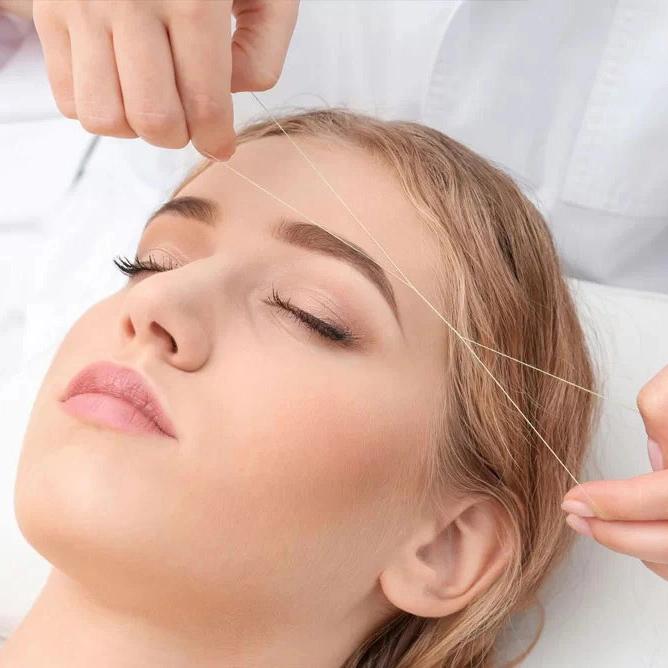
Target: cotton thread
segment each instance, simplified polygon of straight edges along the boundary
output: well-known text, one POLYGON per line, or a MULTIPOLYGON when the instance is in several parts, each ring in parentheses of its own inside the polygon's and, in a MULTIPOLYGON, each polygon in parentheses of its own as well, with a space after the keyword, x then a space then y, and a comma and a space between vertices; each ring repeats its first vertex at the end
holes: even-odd
MULTIPOLYGON (((410 282, 402 271, 396 264, 382 246, 360 220, 308 156, 286 131, 271 112, 253 91, 250 93, 290 142, 340 202, 355 221, 367 234, 380 249, 392 264, 400 273, 403 279, 394 274, 396 278, 413 290, 430 306, 452 330, 457 331, 410 282)), ((558 380, 599 398, 616 404, 638 414, 638 409, 627 404, 610 398, 602 394, 544 370, 536 366, 466 337, 457 332, 460 339, 499 355, 552 378, 558 380)), ((349 246, 350 244, 338 236, 334 235, 349 246)))
MULTIPOLYGON (((581 486, 580 482, 565 464, 491 371, 472 348, 472 343, 507 358, 602 399, 608 399, 604 395, 557 376, 516 358, 471 340, 460 333, 413 284, 366 227, 301 148, 285 130, 274 116, 254 92, 250 93, 297 151, 304 158, 311 168, 325 184, 355 221, 378 247, 401 276, 397 276, 394 272, 389 272, 412 290, 446 325, 453 334, 458 338, 484 370, 563 469, 576 485, 581 486)), ((222 162, 226 168, 253 185, 313 224, 323 229, 347 245, 352 246, 351 244, 315 221, 265 188, 231 166, 226 162, 222 162)), ((588 498, 594 510, 596 505, 584 487, 583 491, 588 498)), ((605 520, 604 514, 597 510, 597 515, 605 520)), ((509 450, 508 455, 515 461, 509 450)))

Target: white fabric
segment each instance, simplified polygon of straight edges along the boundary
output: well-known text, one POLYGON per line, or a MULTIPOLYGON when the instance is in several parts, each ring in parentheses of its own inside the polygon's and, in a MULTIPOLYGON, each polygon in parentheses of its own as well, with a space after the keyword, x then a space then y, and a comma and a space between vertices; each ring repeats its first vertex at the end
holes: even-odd
POLYGON ((465 2, 459 6, 443 38, 426 97, 423 121, 449 134, 507 168, 539 202, 546 213, 569 275, 608 284, 668 292, 668 134, 665 121, 668 108, 668 90, 665 73, 668 69, 668 4, 663 0, 588 0, 584 2, 556 2, 549 0, 525 2, 465 2))
MULTIPOLYGON (((658 0, 563 2, 473 2, 304 0, 280 84, 258 96, 272 109, 340 104, 381 116, 427 121, 509 169, 546 210, 567 268, 574 276, 650 290, 668 291, 666 216, 666 133, 661 131, 668 98, 665 77, 667 6, 658 0)), ((145 217, 198 158, 191 147, 178 152, 158 149, 136 140, 100 139, 80 175, 93 138, 76 123, 60 117, 50 94, 36 37, 32 35, 0 70, 0 394, 0 411, 6 439, 0 451, 0 628, 10 632, 27 611, 47 576, 48 566, 23 540, 13 517, 13 482, 22 436, 35 393, 59 342, 82 311, 121 286, 123 278, 110 262, 114 254, 132 254, 145 217)), ((548 597, 548 628, 527 666, 645 667, 666 665, 658 622, 666 613, 666 585, 635 562, 582 540, 573 561, 548 597)), ((581 301, 602 337, 611 393, 632 404, 638 387, 668 361, 665 336, 668 308, 665 296, 580 283, 581 301)), ((596 444, 602 476, 627 476, 647 470, 643 429, 636 415, 609 406, 596 444)), ((250 95, 235 95, 236 122, 264 115, 250 95)))

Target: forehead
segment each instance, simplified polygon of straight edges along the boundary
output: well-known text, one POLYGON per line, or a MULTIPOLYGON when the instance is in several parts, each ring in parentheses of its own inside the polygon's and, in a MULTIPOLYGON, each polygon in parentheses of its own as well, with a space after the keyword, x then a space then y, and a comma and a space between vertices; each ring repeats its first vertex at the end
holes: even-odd
POLYGON ((289 141, 284 136, 273 136, 241 144, 228 164, 266 191, 259 188, 227 168, 224 163, 215 163, 188 183, 178 194, 206 197, 217 202, 222 212, 221 230, 232 224, 269 227, 282 217, 301 219, 306 218, 359 246, 385 270, 394 289, 407 336, 428 336, 442 331, 443 324, 421 299, 397 278, 393 261, 406 276, 439 310, 436 273, 439 257, 435 240, 404 193, 398 178, 382 160, 357 147, 334 138, 293 138, 382 248, 378 246, 289 141))

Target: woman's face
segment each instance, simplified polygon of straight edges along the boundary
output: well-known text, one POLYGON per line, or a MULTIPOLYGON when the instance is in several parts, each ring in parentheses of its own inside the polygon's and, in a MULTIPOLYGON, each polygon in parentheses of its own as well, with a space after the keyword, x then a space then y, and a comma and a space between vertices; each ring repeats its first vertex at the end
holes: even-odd
MULTIPOLYGON (((234 611, 237 619, 292 624, 319 616, 342 619, 377 595, 377 577, 399 546, 418 508, 416 464, 427 446, 427 430, 444 370, 442 324, 413 292, 387 273, 396 301, 397 317, 372 276, 379 273, 350 263, 350 254, 318 230, 288 226, 303 218, 222 165, 214 164, 185 186, 178 197, 204 198, 214 205, 208 224, 194 218, 198 207, 169 207, 152 220, 141 236, 137 255, 177 269, 133 276, 121 290, 87 310, 69 331, 50 366, 33 408, 20 459, 15 498, 17 518, 26 537, 54 566, 119 604, 138 610, 234 611), (176 438, 123 432, 68 415, 58 400, 70 379, 88 364, 101 360, 132 366, 150 379, 176 430, 176 438), (273 291, 284 301, 354 337, 345 343, 311 330, 283 307, 270 302, 273 291)), ((334 141, 299 138, 301 144, 359 218, 409 278, 431 300, 436 300, 435 247, 389 169, 362 151, 334 141)), ((362 248, 383 267, 392 269, 384 255, 283 136, 243 143, 228 164, 326 228, 362 248)))

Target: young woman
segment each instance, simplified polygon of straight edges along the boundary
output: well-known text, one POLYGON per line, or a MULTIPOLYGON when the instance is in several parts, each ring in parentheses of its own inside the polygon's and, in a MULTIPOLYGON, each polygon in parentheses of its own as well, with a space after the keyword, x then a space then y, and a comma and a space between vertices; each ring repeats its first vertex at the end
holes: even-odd
POLYGON ((129 278, 126 287, 90 308, 72 327, 53 360, 33 408, 22 451, 15 491, 16 518, 26 538, 54 567, 29 614, 0 653, 2 668, 109 666, 333 668, 424 668, 492 665, 496 638, 511 613, 528 604, 572 537, 560 505, 573 480, 548 448, 577 476, 594 421, 592 396, 489 350, 494 349, 590 389, 595 384, 585 341, 544 220, 508 177, 449 137, 416 123, 382 121, 344 111, 324 109, 278 119, 385 250, 376 245, 272 121, 262 121, 239 133, 237 151, 229 163, 205 162, 148 222, 133 260, 115 260, 129 278), (467 341, 472 351, 400 277, 401 271, 467 341))

